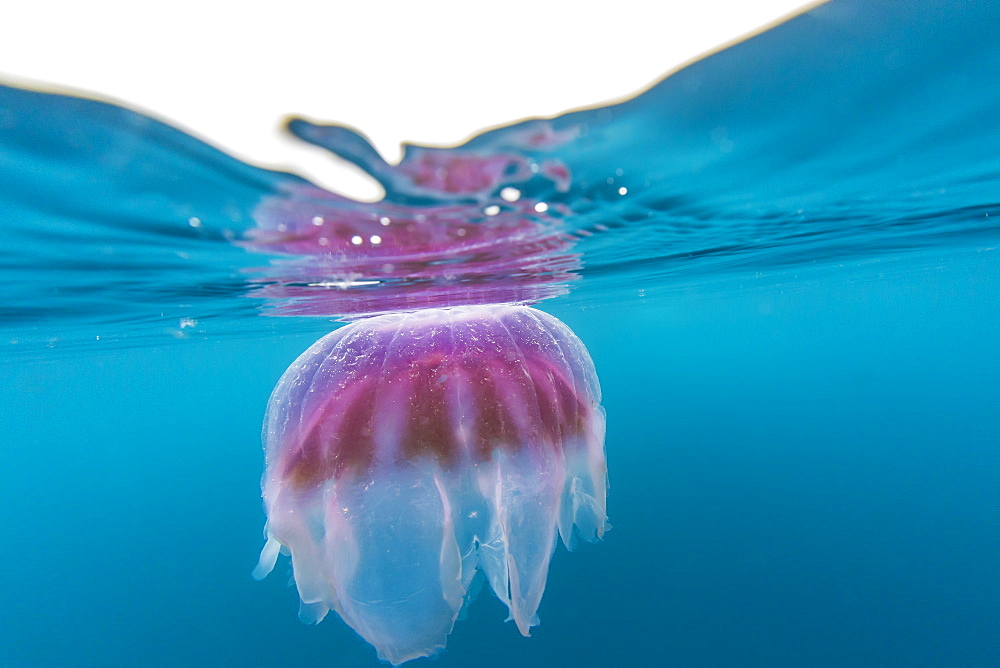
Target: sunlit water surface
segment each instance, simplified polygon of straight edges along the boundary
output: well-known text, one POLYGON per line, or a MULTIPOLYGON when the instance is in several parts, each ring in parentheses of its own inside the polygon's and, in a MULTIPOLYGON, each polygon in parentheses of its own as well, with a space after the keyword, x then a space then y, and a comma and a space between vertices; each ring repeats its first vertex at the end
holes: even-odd
POLYGON ((249 576, 262 541, 260 424, 269 393, 285 366, 337 322, 394 308, 533 300, 568 324, 588 346, 600 376, 608 418, 609 512, 613 528, 602 543, 556 553, 533 638, 521 638, 496 600, 483 596, 453 633, 441 665, 994 665, 999 661, 1000 427, 1000 52, 986 36, 1000 30, 1000 9, 986 2, 833 3, 682 70, 630 102, 490 131, 449 152, 412 147, 399 167, 382 164, 361 138, 345 130, 295 123, 292 131, 361 165, 386 185, 387 201, 364 205, 322 192, 299 178, 243 164, 158 121, 97 102, 0 87, 0 355, 0 430, 7 452, 0 485, 10 557, 0 584, 0 661, 10 664, 281 665, 372 665, 375 652, 337 619, 306 627, 295 618, 296 599, 281 576, 256 584, 249 576))

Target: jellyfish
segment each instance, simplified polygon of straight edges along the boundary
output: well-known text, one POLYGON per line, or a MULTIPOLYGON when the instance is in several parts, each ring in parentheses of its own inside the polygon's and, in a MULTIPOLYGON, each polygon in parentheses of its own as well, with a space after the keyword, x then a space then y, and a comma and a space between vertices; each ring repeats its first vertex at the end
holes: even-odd
POLYGON ((283 375, 270 398, 264 429, 266 468, 262 483, 266 514, 266 542, 254 574, 259 580, 271 571, 280 552, 290 555, 302 621, 318 623, 332 610, 376 649, 380 658, 395 664, 440 652, 458 617, 484 580, 509 610, 509 617, 525 637, 538 621, 537 612, 558 538, 571 550, 577 539, 596 541, 608 528, 606 513, 605 419, 596 371, 584 345, 566 325, 544 312, 522 305, 470 305, 389 314, 357 321, 326 335, 299 357, 283 375))
POLYGON ((285 184, 278 192, 262 199, 254 211, 255 226, 236 244, 253 252, 271 255, 270 266, 252 269, 260 275, 250 280, 260 288, 247 295, 266 301, 265 314, 276 316, 317 315, 358 318, 396 311, 470 304, 535 302, 568 292, 567 283, 578 278, 579 254, 571 251, 578 238, 566 232, 561 220, 569 211, 565 205, 526 198, 500 204, 440 202, 420 206, 356 202, 307 184, 285 184))

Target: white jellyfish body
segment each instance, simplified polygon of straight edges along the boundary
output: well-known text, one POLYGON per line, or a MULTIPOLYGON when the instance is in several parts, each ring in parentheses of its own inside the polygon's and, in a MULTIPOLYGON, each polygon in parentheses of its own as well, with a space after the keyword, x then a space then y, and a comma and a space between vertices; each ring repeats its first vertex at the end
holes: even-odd
POLYGON ((525 636, 534 625, 557 535, 571 548, 576 536, 592 542, 606 531, 605 421, 596 373, 584 345, 563 323, 544 313, 524 306, 492 305, 434 309, 375 317, 342 327, 318 341, 287 369, 271 396, 265 426, 266 471, 263 480, 267 539, 255 576, 265 577, 281 550, 290 554, 304 622, 318 622, 332 609, 394 665, 442 650, 479 571, 525 636))

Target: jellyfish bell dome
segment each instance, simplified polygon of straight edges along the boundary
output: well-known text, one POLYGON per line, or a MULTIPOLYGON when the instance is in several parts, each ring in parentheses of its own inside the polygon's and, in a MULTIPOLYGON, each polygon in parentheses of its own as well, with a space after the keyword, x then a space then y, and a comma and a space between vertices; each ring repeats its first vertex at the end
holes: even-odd
POLYGON ((332 609, 393 665, 438 652, 443 646, 481 573, 524 636, 535 623, 557 537, 570 549, 578 537, 593 542, 606 530, 605 420, 595 368, 581 341, 560 320, 532 308, 515 305, 476 305, 391 314, 353 322, 319 340, 290 366, 271 395, 265 425, 266 469, 262 484, 267 515, 266 542, 255 576, 264 577, 273 567, 279 552, 290 553, 303 621, 318 622, 332 609))

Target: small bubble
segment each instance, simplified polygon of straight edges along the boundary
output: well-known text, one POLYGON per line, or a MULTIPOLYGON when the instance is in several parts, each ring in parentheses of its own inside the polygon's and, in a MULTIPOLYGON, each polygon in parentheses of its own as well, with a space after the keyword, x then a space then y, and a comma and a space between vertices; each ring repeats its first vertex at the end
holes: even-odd
POLYGON ((375 245, 379 245, 380 244, 382 240, 380 236, 378 235, 372 235, 369 240, 371 244, 375 245))
POLYGON ((388 226, 392 222, 390 218, 388 217, 381 217, 379 220, 380 224, 384 226, 388 226))
POLYGON ((515 202, 519 200, 521 196, 521 191, 516 188, 510 187, 504 187, 500 192, 501 198, 508 202, 515 202))
POLYGON ((616 180, 612 177, 608 177, 606 180, 606 181, 608 185, 612 185, 615 181, 616 180))
POLYGON ((281 223, 277 225, 277 227, 278 231, 283 232, 287 231, 287 225, 283 223, 281 223))
POLYGON ((547 211, 549 207, 547 203, 543 202, 539 202, 534 205, 534 210, 539 213, 543 213, 547 211))
POLYGON ((460 228, 456 230, 456 235, 462 237, 463 237, 467 234, 467 230, 463 228, 460 228))
POLYGON ((318 244, 322 246, 328 246, 330 242, 328 238, 326 237, 320 237, 318 240, 318 244))
POLYGON ((198 228, 202 225, 202 221, 196 217, 192 217, 188 219, 188 224, 193 228, 198 228))
POLYGON ((623 195, 627 194, 628 190, 626 187, 621 187, 617 190, 619 195, 623 195))
POLYGON ((484 208, 484 214, 488 216, 494 216, 500 214, 500 207, 497 205, 491 205, 484 208))
POLYGON ((351 243, 354 245, 360 245, 364 242, 361 236, 356 235, 351 238, 351 243))
POLYGON ((615 170, 615 174, 618 178, 619 177, 623 176, 624 171, 622 168, 618 168, 615 170))
POLYGON ((316 216, 312 218, 312 224, 316 226, 320 226, 324 224, 324 219, 320 216, 316 216))

